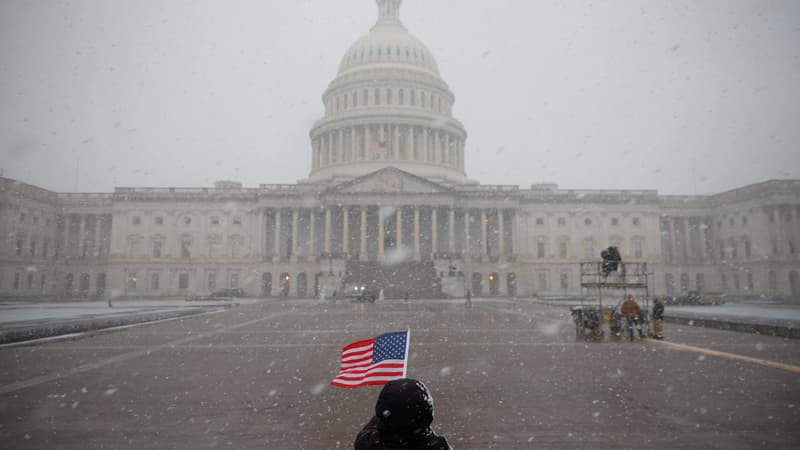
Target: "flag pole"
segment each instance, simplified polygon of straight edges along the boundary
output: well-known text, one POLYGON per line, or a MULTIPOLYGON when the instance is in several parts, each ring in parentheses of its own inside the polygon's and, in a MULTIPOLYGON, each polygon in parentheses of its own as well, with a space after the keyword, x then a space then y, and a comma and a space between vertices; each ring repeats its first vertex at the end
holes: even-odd
POLYGON ((410 356, 408 352, 409 351, 410 337, 410 327, 408 327, 407 332, 406 344, 405 353, 406 362, 404 365, 403 378, 407 378, 407 372, 408 364, 410 356))

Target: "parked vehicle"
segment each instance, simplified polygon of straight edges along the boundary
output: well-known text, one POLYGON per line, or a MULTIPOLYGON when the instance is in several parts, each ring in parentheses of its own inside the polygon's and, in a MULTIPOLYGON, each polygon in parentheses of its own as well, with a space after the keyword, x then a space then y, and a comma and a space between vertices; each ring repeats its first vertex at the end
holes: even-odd
POLYGON ((674 297, 666 297, 666 304, 669 305, 687 306, 696 305, 716 305, 725 303, 724 299, 720 296, 714 296, 704 295, 700 292, 695 290, 690 291, 685 291, 674 297))
POLYGON ((352 302, 367 302, 374 303, 376 298, 375 292, 370 289, 364 284, 357 283, 345 287, 346 297, 352 302))
POLYGON ((209 297, 216 298, 244 297, 244 293, 242 288, 223 288, 212 293, 209 297))

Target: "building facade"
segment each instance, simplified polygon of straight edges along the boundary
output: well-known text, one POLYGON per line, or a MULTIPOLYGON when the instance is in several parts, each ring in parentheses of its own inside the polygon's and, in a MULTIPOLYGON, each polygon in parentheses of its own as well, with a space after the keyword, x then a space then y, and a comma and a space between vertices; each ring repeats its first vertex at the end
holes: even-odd
POLYGON ((212 188, 116 188, 113 193, 59 193, 0 177, 0 295, 12 297, 150 297, 204 295, 221 288, 242 288, 248 296, 312 297, 339 291, 351 283, 366 283, 385 290, 388 296, 462 296, 468 288, 474 295, 543 296, 580 294, 578 262, 598 259, 603 247, 618 246, 624 260, 647 262, 654 275, 653 292, 662 295, 692 289, 739 295, 800 298, 800 180, 772 180, 709 196, 665 196, 649 190, 571 190, 544 183, 529 187, 481 185, 464 172, 466 129, 451 113, 455 97, 440 76, 435 58, 423 43, 410 35, 399 19, 400 0, 378 0, 379 17, 374 27, 345 53, 337 75, 323 95, 325 114, 311 129, 310 175, 296 184, 246 188, 236 182, 219 182, 212 188))

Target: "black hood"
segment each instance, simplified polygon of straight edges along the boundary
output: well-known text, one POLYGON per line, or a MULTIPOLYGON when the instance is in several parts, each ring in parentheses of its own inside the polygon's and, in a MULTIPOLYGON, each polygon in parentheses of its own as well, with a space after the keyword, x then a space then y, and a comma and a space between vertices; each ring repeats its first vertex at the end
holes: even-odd
POLYGON ((400 379, 386 383, 380 394, 375 409, 376 416, 379 420, 378 426, 379 430, 395 433, 409 433, 413 434, 424 433, 428 430, 433 420, 433 399, 428 389, 422 382, 411 379, 400 379))

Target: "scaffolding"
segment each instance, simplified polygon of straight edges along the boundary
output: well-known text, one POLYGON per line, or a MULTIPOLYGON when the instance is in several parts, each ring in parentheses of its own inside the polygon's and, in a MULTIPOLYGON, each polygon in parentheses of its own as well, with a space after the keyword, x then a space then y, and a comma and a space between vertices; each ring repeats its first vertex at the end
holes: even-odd
POLYGON ((572 308, 572 313, 576 326, 576 336, 589 340, 601 340, 604 335, 603 324, 608 324, 612 336, 620 337, 620 318, 617 312, 619 306, 630 293, 640 304, 642 333, 646 336, 650 334, 650 324, 649 315, 651 298, 650 281, 654 279, 654 274, 646 262, 617 262, 617 270, 604 273, 602 261, 580 262, 581 305, 572 308))

